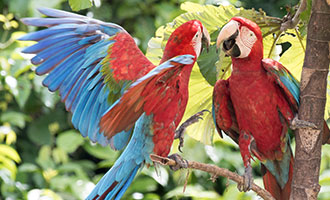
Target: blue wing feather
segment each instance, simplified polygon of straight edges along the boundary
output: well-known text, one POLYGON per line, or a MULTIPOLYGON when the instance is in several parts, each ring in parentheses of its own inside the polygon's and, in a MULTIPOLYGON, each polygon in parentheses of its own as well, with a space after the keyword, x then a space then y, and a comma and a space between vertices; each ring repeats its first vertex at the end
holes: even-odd
POLYGON ((73 54, 67 59, 56 67, 55 69, 50 72, 48 76, 44 79, 43 84, 44 86, 48 87, 50 91, 54 92, 54 91, 58 90, 61 85, 70 72, 79 66, 79 63, 82 63, 83 56, 84 50, 80 50, 73 54))
POLYGON ((19 38, 18 40, 27 41, 29 40, 34 41, 39 41, 45 38, 49 37, 53 35, 59 34, 65 32, 73 31, 79 25, 73 24, 64 24, 60 25, 57 25, 57 26, 42 30, 35 32, 29 33, 19 38))
MULTIPOLYGON (((61 46, 64 48, 68 47, 68 48, 61 52, 59 50, 61 49, 57 48, 57 53, 54 54, 56 55, 51 55, 39 56, 39 54, 35 57, 32 60, 35 58, 37 58, 38 59, 37 64, 43 63, 36 69, 36 73, 39 75, 42 75, 47 73, 51 70, 55 68, 56 66, 62 62, 69 56, 81 48, 81 46, 79 45, 77 45, 72 42, 73 43, 66 43, 68 44, 61 46)), ((34 64, 36 63, 31 62, 34 64)))
POLYGON ((277 82, 277 83, 283 90, 291 105, 294 106, 295 110, 298 110, 299 103, 300 89, 300 85, 298 81, 295 78, 283 65, 276 61, 268 58, 267 59, 263 59, 262 62, 263 66, 268 73, 273 77, 274 77, 277 82))
POLYGON ((62 32, 64 33, 54 35, 45 39, 41 40, 36 44, 28 47, 23 50, 22 53, 37 53, 46 48, 58 43, 78 36, 76 35, 79 35, 73 32, 62 32))
MULTIPOLYGON (((61 42, 58 43, 38 53, 36 56, 31 59, 32 64, 37 65, 38 65, 45 62, 46 61, 51 58, 53 58, 53 62, 60 61, 60 59, 57 59, 58 57, 54 55, 62 55, 62 51, 67 51, 71 49, 72 49, 73 44, 76 48, 77 44, 75 43, 80 39, 76 38, 72 38, 72 39, 61 42)), ((45 72, 39 72, 43 74, 47 73, 47 71, 45 72)), ((40 65, 38 68, 40 69, 40 65)), ((50 64, 45 64, 48 65, 50 64)), ((52 66, 54 65, 49 65, 52 66)))
POLYGON ((284 73, 280 75, 280 79, 283 83, 289 90, 292 95, 293 95, 295 99, 299 106, 300 87, 300 86, 299 82, 290 74, 284 73))
POLYGON ((125 146, 130 136, 131 131, 124 132, 113 138, 109 139, 99 132, 99 122, 102 115, 111 105, 108 101, 108 96, 113 93, 111 87, 105 85, 104 76, 101 70, 103 66, 103 61, 108 54, 108 50, 116 42, 110 39, 120 32, 128 33, 120 26, 112 23, 107 23, 76 14, 58 10, 46 8, 38 8, 40 12, 52 18, 28 18, 22 19, 23 23, 33 26, 44 26, 49 28, 32 33, 29 33, 19 39, 36 41, 39 42, 23 50, 24 53, 29 53, 38 54, 30 61, 34 64, 39 65, 35 72, 40 75, 49 73, 42 83, 52 91, 60 90, 61 100, 65 102, 66 109, 73 113, 72 122, 75 128, 79 130, 83 136, 88 136, 92 141, 105 145, 119 141, 111 147, 118 149, 125 146))

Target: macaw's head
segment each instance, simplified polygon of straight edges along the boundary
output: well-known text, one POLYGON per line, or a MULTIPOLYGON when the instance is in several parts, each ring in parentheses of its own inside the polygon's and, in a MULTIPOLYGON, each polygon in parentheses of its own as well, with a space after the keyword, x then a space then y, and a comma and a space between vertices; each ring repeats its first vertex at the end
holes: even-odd
POLYGON ((246 19, 242 17, 234 17, 223 27, 218 36, 216 46, 217 44, 217 48, 220 48, 220 45, 223 44, 222 48, 225 53, 233 58, 233 60, 244 59, 262 59, 263 55, 262 33, 258 25, 250 20, 246 19))
POLYGON ((197 58, 200 54, 204 46, 209 47, 210 41, 210 36, 207 30, 200 21, 196 20, 192 20, 187 22, 186 22, 178 27, 170 36, 164 50, 163 59, 162 57, 161 63, 171 58, 179 55, 188 54, 194 55, 197 58))

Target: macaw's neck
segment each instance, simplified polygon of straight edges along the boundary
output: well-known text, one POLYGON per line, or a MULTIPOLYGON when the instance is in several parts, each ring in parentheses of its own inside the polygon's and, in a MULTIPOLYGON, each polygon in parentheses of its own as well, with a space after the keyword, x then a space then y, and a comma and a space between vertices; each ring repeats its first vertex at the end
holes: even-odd
POLYGON ((233 73, 244 72, 256 72, 262 70, 262 62, 261 62, 263 58, 262 56, 249 56, 249 57, 241 59, 242 58, 232 58, 233 69, 233 73))
POLYGON ((234 58, 232 57, 233 70, 234 74, 236 72, 251 72, 258 71, 262 70, 262 66, 263 52, 262 43, 260 44, 256 44, 252 49, 248 57, 244 58, 234 58))

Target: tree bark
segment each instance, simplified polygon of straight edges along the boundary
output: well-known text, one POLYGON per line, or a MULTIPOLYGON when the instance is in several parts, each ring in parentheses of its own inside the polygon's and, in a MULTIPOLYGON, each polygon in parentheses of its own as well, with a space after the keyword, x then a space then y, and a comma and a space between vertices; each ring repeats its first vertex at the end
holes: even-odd
POLYGON ((314 0, 312 3, 312 10, 308 28, 307 43, 302 75, 300 91, 301 91, 300 98, 299 119, 311 122, 317 125, 318 129, 299 129, 295 132, 296 136, 296 141, 295 160, 291 195, 290 200, 316 199, 320 189, 319 180, 322 138, 324 115, 324 109, 326 101, 327 77, 328 73, 330 56, 329 57, 330 25, 330 9, 329 0, 314 0))

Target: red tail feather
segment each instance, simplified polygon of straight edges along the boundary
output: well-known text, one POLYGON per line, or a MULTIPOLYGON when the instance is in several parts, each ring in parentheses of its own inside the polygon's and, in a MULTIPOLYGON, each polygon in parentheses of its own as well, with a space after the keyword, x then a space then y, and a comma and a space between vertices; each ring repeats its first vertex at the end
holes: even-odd
POLYGON ((291 156, 289 173, 289 177, 288 181, 283 189, 282 190, 280 186, 277 182, 275 177, 267 170, 265 166, 262 165, 262 169, 265 170, 265 173, 263 177, 264 186, 267 191, 269 191, 276 200, 289 200, 291 191, 291 186, 293 171, 293 166, 294 160, 292 154, 291 156))

